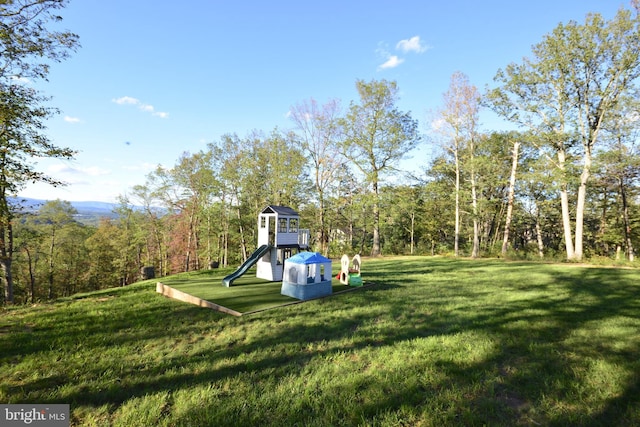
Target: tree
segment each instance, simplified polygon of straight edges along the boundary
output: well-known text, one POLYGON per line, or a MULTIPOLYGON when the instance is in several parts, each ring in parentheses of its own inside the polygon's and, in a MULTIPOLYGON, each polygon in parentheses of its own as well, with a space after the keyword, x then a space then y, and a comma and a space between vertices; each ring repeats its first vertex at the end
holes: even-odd
MULTIPOLYGON (((639 119, 637 112, 637 102, 635 98, 628 100, 625 105, 609 123, 604 130, 607 144, 606 148, 600 151, 597 155, 594 163, 600 166, 595 174, 596 180, 604 190, 605 194, 610 193, 618 195, 622 235, 618 240, 617 247, 625 246, 629 261, 633 261, 635 257, 634 248, 632 241, 632 224, 630 212, 630 203, 635 197, 633 191, 640 175, 640 159, 637 139, 640 128, 639 119)), ((603 209, 601 233, 605 234, 607 219, 604 214, 606 207, 606 197, 602 197, 605 205, 603 209)))
POLYGON ((516 138, 509 138, 509 142, 511 143, 512 155, 512 163, 509 181, 509 187, 507 205, 507 210, 505 220, 505 224, 501 252, 502 256, 506 256, 508 247, 510 229, 513 213, 513 209, 515 194, 516 175, 518 164, 518 159, 520 151, 520 146, 521 142, 516 138))
POLYGON ((232 238, 236 236, 242 262, 248 258, 250 242, 257 240, 256 216, 267 204, 286 205, 297 209, 303 200, 308 185, 303 178, 306 171, 306 160, 301 149, 296 143, 296 139, 291 133, 282 133, 275 129, 268 136, 258 131, 253 131, 246 138, 241 138, 236 135, 224 135, 220 141, 209 144, 212 166, 215 171, 219 189, 216 196, 222 208, 217 210, 222 217, 220 222, 224 225, 223 243, 223 265, 226 264, 228 246, 233 245, 232 238), (233 228, 237 230, 237 234, 232 235, 233 228))
POLYGON ((186 242, 184 264, 184 271, 189 271, 193 268, 198 270, 200 266, 198 254, 200 241, 199 228, 204 208, 210 203, 215 184, 213 173, 211 169, 211 153, 205 152, 200 152, 194 154, 184 153, 171 171, 175 185, 180 189, 180 210, 188 222, 186 229, 186 242))
POLYGON ((245 189, 245 193, 253 203, 252 217, 252 224, 255 224, 255 215, 268 204, 289 206, 297 208, 305 198, 304 194, 308 193, 309 186, 305 174, 307 170, 307 161, 293 134, 280 132, 275 129, 267 136, 254 132, 248 144, 250 150, 247 157, 249 170, 245 173, 249 184, 245 189), (254 191, 260 189, 259 193, 254 191))
POLYGON ((162 215, 162 210, 159 208, 160 202, 154 195, 154 190, 150 187, 153 183, 152 176, 147 176, 147 182, 143 185, 137 185, 132 188, 132 196, 138 204, 142 206, 146 219, 142 224, 142 232, 146 238, 146 254, 145 265, 156 266, 156 275, 163 277, 166 273, 166 263, 165 265, 166 249, 165 241, 166 234, 163 226, 162 215))
POLYGON ((469 160, 469 169, 468 174, 471 185, 471 198, 473 210, 473 219, 474 223, 472 257, 478 256, 479 250, 479 233, 477 213, 477 190, 476 186, 477 180, 473 162, 476 141, 478 137, 478 118, 480 103, 480 96, 475 86, 470 84, 466 75, 460 72, 455 72, 451 77, 449 88, 443 95, 443 108, 439 111, 435 129, 445 138, 445 149, 453 156, 455 171, 455 235, 454 248, 455 256, 459 256, 460 220, 460 201, 462 164, 465 151, 469 160))
POLYGON ((509 210, 508 183, 513 172, 513 154, 511 150, 510 134, 494 132, 480 135, 474 145, 474 151, 473 158, 466 160, 472 165, 465 167, 475 174, 474 183, 470 185, 476 187, 476 207, 473 211, 477 221, 480 248, 493 250, 500 236, 500 223, 509 221, 509 214, 504 212, 509 210))
POLYGON ((411 118, 410 112, 402 112, 397 109, 398 91, 397 83, 384 80, 367 82, 358 79, 356 86, 360 99, 360 104, 351 102, 347 115, 340 121, 344 139, 341 144, 342 154, 363 174, 365 182, 369 184, 372 190, 373 242, 371 256, 381 255, 380 235, 379 186, 385 174, 395 169, 397 162, 406 156, 420 141, 417 121, 411 118))
POLYGON ((231 244, 232 218, 235 214, 237 221, 241 258, 243 262, 248 256, 248 252, 243 220, 242 201, 246 185, 248 186, 246 175, 252 172, 250 168, 246 166, 248 154, 247 142, 234 134, 226 134, 217 142, 209 144, 208 148, 212 155, 212 168, 216 172, 220 187, 219 192, 217 196, 221 203, 220 216, 220 221, 222 225, 221 250, 222 265, 227 266, 229 262, 229 248, 231 244))
MULTIPOLYGON (((14 229, 14 246, 17 252, 17 255, 12 264, 12 268, 17 266, 16 270, 18 278, 17 282, 20 282, 20 270, 23 270, 22 276, 26 277, 22 280, 25 284, 25 297, 22 302, 36 303, 36 270, 40 256, 40 248, 42 241, 42 236, 40 232, 36 227, 34 223, 35 214, 22 214, 14 229)), ((16 275, 14 272, 14 279, 16 275)))
POLYGON ((59 186, 60 182, 36 170, 29 160, 38 157, 73 158, 74 150, 53 145, 44 134, 44 121, 56 111, 41 105, 46 99, 34 89, 21 84, 25 80, 46 80, 51 62, 64 60, 78 45, 78 38, 74 33, 47 30, 48 25, 62 20, 54 12, 66 6, 67 0, 14 0, 0 4, 0 266, 4 300, 9 303, 13 302, 13 280, 11 274, 11 266, 13 255, 13 210, 8 201, 8 197, 15 194, 28 182, 44 182, 59 186))
POLYGON ((94 233, 85 242, 90 258, 92 261, 88 270, 87 287, 93 290, 98 290, 103 286, 112 287, 120 284, 121 272, 118 267, 118 260, 120 257, 120 250, 117 246, 122 234, 114 220, 103 218, 94 233))
POLYGON ((511 64, 498 72, 495 79, 500 85, 489 93, 494 110, 508 119, 533 130, 538 137, 540 148, 550 150, 549 161, 555 155, 556 159, 553 163, 560 173, 560 190, 565 244, 567 259, 581 260, 583 255, 583 232, 587 185, 591 174, 593 153, 601 131, 612 112, 618 108, 621 98, 633 88, 640 73, 640 17, 631 15, 630 11, 621 9, 611 21, 605 21, 600 14, 589 14, 584 25, 573 22, 559 25, 538 44, 533 47, 533 59, 525 59, 522 64, 511 64), (575 209, 575 244, 572 235, 569 201, 569 187, 571 183, 569 172, 573 155, 580 159, 577 180, 577 197, 575 209))
POLYGON ((383 204, 386 218, 384 222, 385 247, 390 246, 393 252, 403 254, 407 252, 412 255, 415 253, 416 243, 419 239, 419 234, 417 230, 422 222, 423 216, 421 212, 424 204, 422 188, 420 186, 402 185, 395 185, 390 187, 383 187, 381 193, 383 200, 383 204))
POLYGON ((296 105, 291 110, 291 118, 296 125, 301 146, 310 160, 312 167, 312 174, 318 205, 318 238, 321 250, 324 255, 328 254, 329 234, 327 219, 327 207, 326 200, 328 191, 336 184, 339 167, 342 161, 339 155, 338 143, 339 133, 339 128, 337 124, 340 108, 338 101, 332 99, 321 107, 312 99, 296 105))
POLYGON ((39 226, 43 230, 42 234, 47 237, 47 246, 46 250, 48 263, 47 280, 48 288, 47 299, 53 299, 54 295, 54 276, 56 272, 56 265, 55 260, 58 249, 60 231, 76 221, 72 218, 77 212, 68 201, 55 200, 47 202, 40 208, 37 219, 39 226))

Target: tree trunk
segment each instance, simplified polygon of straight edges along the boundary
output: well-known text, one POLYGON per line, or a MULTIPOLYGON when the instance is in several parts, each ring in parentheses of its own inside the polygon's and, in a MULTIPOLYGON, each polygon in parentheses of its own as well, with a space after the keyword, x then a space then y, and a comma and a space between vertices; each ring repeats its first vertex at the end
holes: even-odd
POLYGON ((27 259, 29 275, 29 284, 31 297, 30 299, 32 304, 35 303, 35 280, 33 264, 33 260, 31 256, 31 252, 29 250, 26 246, 25 251, 27 255, 27 259))
POLYGON ((230 233, 230 224, 229 211, 226 205, 224 195, 222 201, 221 216, 221 220, 223 225, 222 230, 222 240, 221 247, 222 245, 221 264, 224 268, 228 266, 229 235, 230 233))
POLYGON ((576 209, 575 232, 575 248, 574 259, 577 261, 581 261, 583 257, 583 240, 584 220, 584 216, 586 201, 586 189, 588 180, 590 175, 591 159, 590 153, 587 151, 584 157, 584 163, 582 172, 580 176, 580 185, 578 189, 578 193, 576 209))
MULTIPOLYGON (((10 211, 5 224, 0 224, 0 269, 2 273, 1 281, 4 282, 4 302, 8 304, 13 304, 14 300, 13 278, 11 269, 13 256, 13 232, 10 211)), ((8 210, 5 199, 4 209, 8 212, 8 210)))
POLYGON ((411 221, 410 242, 410 254, 412 255, 414 254, 415 238, 415 214, 413 211, 411 214, 411 221))
POLYGON ((11 270, 12 259, 8 257, 2 257, 0 260, 0 269, 2 273, 4 284, 4 299, 5 303, 12 304, 14 301, 13 286, 13 282, 11 270))
POLYGON ((560 192, 562 215, 562 219, 566 252, 566 257, 569 261, 575 259, 575 255, 572 236, 570 216, 568 197, 568 192, 565 185, 563 184, 560 192))
POLYGON ((54 261, 53 256, 54 258, 55 238, 55 230, 51 237, 51 242, 49 252, 48 276, 48 298, 49 300, 53 299, 54 273, 54 261))
POLYGON ((367 233, 366 208, 364 205, 362 208, 362 212, 361 212, 363 224, 362 225, 362 235, 360 243, 360 248, 358 253, 362 254, 364 251, 366 240, 367 233))
MULTIPOLYGON (((236 210, 238 222, 239 222, 239 231, 241 247, 242 258, 242 262, 244 262, 248 259, 247 246, 244 233, 244 228, 242 224, 242 221, 241 210, 239 206, 236 210)), ((277 228, 277 223, 276 226, 277 228)))
POLYGON ((631 229, 629 215, 629 208, 627 202, 626 192, 623 180, 621 177, 619 181, 620 192, 622 201, 623 209, 623 218, 624 224, 625 240, 627 248, 628 256, 629 261, 634 261, 634 251, 633 246, 631 240, 631 229))
POLYGON ((206 268, 211 269, 213 261, 212 252, 213 251, 211 239, 212 234, 211 215, 210 210, 207 210, 206 219, 206 268))
POLYGON ((499 235, 502 230, 502 233, 505 229, 501 227, 502 218, 506 216, 505 213, 507 203, 504 202, 500 204, 500 210, 496 215, 493 222, 494 226, 492 229, 492 234, 490 243, 490 247, 495 247, 497 241, 503 237, 499 235))
POLYGON ((480 251, 480 238, 479 236, 480 232, 479 217, 478 200, 474 161, 475 157, 475 142, 474 137, 472 137, 469 144, 470 160, 471 165, 470 170, 471 193, 473 217, 473 237, 471 258, 475 258, 479 257, 480 251))
MULTIPOLYGON (((565 177, 562 177, 563 182, 560 189, 561 208, 562 214, 562 220, 565 244, 566 252, 566 256, 569 261, 575 259, 575 255, 572 236, 571 223, 568 194, 567 185, 564 181, 565 177)), ((565 163, 566 155, 563 150, 559 150, 557 154, 558 156, 558 162, 560 171, 563 175, 565 172, 565 163)))
POLYGON ((535 224, 536 236, 538 248, 538 254, 540 259, 544 258, 544 246, 542 236, 542 232, 540 223, 540 219, 539 208, 536 200, 535 213, 535 224))
POLYGON ((460 202, 459 198, 460 188, 460 170, 457 146, 454 153, 455 161, 455 220, 454 243, 454 256, 457 257, 459 256, 459 248, 460 226, 460 202))
POLYGON ((329 236, 327 231, 326 220, 326 209, 324 197, 324 193, 321 187, 317 185, 316 188, 318 192, 319 204, 319 229, 320 244, 321 251, 324 256, 328 255, 329 240, 329 236))
POLYGON ((515 189, 515 185, 519 151, 520 142, 515 141, 513 146, 512 157, 512 166, 510 176, 508 195, 508 201, 505 222, 504 234, 502 248, 501 252, 503 256, 506 256, 508 247, 510 228, 512 217, 515 189))
POLYGON ((349 249, 353 248, 355 228, 353 214, 351 214, 349 218, 348 229, 348 245, 349 249))
POLYGON ((379 209, 379 195, 377 177, 376 177, 373 183, 374 196, 373 213, 373 241, 371 255, 375 257, 381 255, 380 232, 380 225, 379 220, 380 216, 379 209))
POLYGON ((480 247, 479 236, 480 230, 478 216, 477 198, 477 194, 475 182, 475 178, 473 178, 473 171, 472 173, 471 186, 472 198, 473 220, 473 233, 472 250, 471 257, 476 259, 479 255, 479 245, 480 247))
POLYGON ((195 203, 189 215, 188 224, 188 232, 186 248, 185 255, 185 262, 184 271, 191 271, 191 263, 192 251, 195 259, 194 269, 199 270, 197 251, 198 248, 196 224, 196 208, 195 203))

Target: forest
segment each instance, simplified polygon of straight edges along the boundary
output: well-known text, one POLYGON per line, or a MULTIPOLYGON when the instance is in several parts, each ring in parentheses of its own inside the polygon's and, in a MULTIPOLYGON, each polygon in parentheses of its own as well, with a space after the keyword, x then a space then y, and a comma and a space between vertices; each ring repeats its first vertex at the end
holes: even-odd
MULTIPOLYGON (((184 152, 171 169, 159 166, 120 200, 114 216, 93 224, 81 223, 69 201, 52 200, 33 212, 8 201, 28 182, 36 180, 62 185, 30 169, 29 157, 73 158, 73 149, 54 146, 47 140, 44 121, 50 113, 41 94, 13 82, 10 76, 47 74, 27 61, 34 46, 19 47, 6 36, 1 48, 27 58, 0 69, 0 253, 2 303, 33 303, 79 292, 132 284, 152 269, 156 277, 187 271, 240 265, 256 247, 258 213, 267 205, 289 206, 301 213, 301 227, 311 229, 313 249, 330 257, 357 253, 367 256, 405 254, 626 263, 634 264, 634 248, 640 245, 638 183, 640 164, 637 136, 640 124, 637 84, 640 71, 640 20, 637 7, 622 9, 610 21, 591 13, 583 23, 562 23, 532 48, 531 56, 497 71, 492 86, 481 91, 461 71, 453 74, 440 106, 425 125, 398 107, 400 89, 394 80, 355 81, 359 99, 318 101, 311 99, 299 101, 291 107, 291 130, 258 130, 243 136, 231 132, 197 152, 184 152), (416 175, 401 170, 401 162, 426 143, 435 154, 416 175), (518 130, 482 130, 478 118, 484 109, 494 112, 518 130)), ((32 41, 49 59, 62 60, 75 46, 75 34, 57 32, 56 43, 44 43, 39 32, 32 41)), ((3 22, 14 18, 5 14, 3 22)))

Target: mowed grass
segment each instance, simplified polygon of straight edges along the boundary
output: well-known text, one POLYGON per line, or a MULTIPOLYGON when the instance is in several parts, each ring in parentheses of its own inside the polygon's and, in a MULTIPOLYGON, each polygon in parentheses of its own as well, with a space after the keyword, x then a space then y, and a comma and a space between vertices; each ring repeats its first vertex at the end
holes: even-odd
POLYGON ((640 426, 640 270, 633 269, 588 268, 577 266, 421 257, 365 259, 362 276, 376 286, 237 318, 156 295, 155 282, 151 281, 29 308, 15 307, 0 312, 0 403, 70 403, 73 425, 102 426, 437 426, 536 426, 640 426))
MULTIPOLYGON (((256 277, 256 271, 253 267, 245 274, 233 282, 232 286, 226 287, 222 285, 222 279, 228 274, 235 270, 227 268, 184 273, 161 279, 163 284, 197 297, 231 309, 241 313, 256 311, 278 306, 298 301, 298 300, 281 294, 282 282, 270 282, 256 277)), ((334 269, 332 283, 333 292, 337 293, 352 288, 342 284, 335 278, 341 267, 334 262, 334 269)))

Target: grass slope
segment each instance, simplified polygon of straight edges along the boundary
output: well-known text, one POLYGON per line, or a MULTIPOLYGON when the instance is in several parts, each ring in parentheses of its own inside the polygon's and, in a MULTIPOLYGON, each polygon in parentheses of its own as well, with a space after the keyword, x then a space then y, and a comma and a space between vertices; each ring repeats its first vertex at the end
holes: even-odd
POLYGON ((320 426, 552 425, 561 426, 640 425, 640 271, 480 260, 410 257, 365 261, 363 276, 379 285, 358 291, 238 318, 174 301, 156 294, 154 283, 146 282, 30 308, 13 307, 0 312, 0 403, 71 403, 73 425, 102 426, 215 426, 219 425, 320 426))

